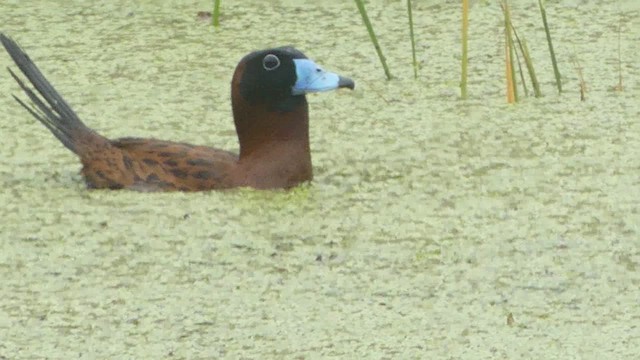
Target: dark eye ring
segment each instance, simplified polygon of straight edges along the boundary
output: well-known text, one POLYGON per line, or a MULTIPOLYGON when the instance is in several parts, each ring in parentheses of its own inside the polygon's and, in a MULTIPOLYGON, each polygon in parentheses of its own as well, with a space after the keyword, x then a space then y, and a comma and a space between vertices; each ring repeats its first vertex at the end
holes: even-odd
POLYGON ((277 69, 280 65, 281 64, 280 59, 276 56, 272 54, 267 54, 262 61, 263 67, 265 70, 269 71, 277 69))

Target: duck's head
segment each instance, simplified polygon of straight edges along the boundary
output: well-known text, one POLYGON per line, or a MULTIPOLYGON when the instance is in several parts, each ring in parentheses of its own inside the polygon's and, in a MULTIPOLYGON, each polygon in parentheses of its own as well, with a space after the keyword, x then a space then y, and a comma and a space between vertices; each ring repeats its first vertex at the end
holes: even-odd
MULTIPOLYGON (((354 82, 350 79, 325 70, 307 57, 300 51, 292 47, 280 47, 250 53, 243 58, 236 68, 232 83, 232 93, 235 98, 238 94, 247 105, 258 106, 266 106, 271 111, 285 112, 294 110, 298 106, 305 102, 304 95, 308 93, 327 91, 342 88, 354 89, 354 82)), ((235 104, 237 99, 233 99, 235 104)))
POLYGON ((286 145, 288 158, 298 157, 298 163, 303 163, 307 173, 305 177, 311 178, 308 126, 308 105, 304 94, 332 90, 340 88, 354 88, 354 80, 326 71, 299 51, 292 47, 281 47, 249 53, 237 65, 231 84, 233 115, 240 146, 240 160, 246 159, 274 151, 274 143, 281 148, 286 145))

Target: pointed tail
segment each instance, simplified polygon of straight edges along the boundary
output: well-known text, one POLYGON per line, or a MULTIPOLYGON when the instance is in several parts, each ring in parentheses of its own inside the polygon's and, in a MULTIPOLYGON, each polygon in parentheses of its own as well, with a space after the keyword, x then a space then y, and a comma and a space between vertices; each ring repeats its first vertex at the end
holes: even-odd
POLYGON ((81 157, 88 146, 90 147, 109 146, 109 140, 96 133, 85 125, 61 96, 42 74, 37 67, 15 41, 0 32, 0 40, 5 48, 21 71, 31 83, 36 91, 28 87, 11 69, 7 68, 10 73, 31 101, 31 107, 14 95, 14 99, 45 126, 69 149, 81 157))

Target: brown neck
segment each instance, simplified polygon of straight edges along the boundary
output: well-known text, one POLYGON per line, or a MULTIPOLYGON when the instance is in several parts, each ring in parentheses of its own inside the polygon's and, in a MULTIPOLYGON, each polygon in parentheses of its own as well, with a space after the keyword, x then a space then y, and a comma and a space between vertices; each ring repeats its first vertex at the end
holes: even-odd
POLYGON ((243 185, 262 188, 292 187, 303 181, 312 180, 312 170, 309 141, 308 116, 308 104, 304 97, 296 98, 296 106, 283 111, 276 106, 270 108, 269 104, 252 104, 247 102, 237 90, 238 86, 232 86, 232 101, 234 121, 240 145, 239 166, 243 179, 243 185))
POLYGON ((240 146, 240 159, 256 156, 256 152, 260 152, 272 147, 285 146, 301 154, 309 152, 308 105, 306 99, 298 106, 290 111, 270 110, 265 106, 247 104, 243 99, 233 98, 233 115, 240 146))

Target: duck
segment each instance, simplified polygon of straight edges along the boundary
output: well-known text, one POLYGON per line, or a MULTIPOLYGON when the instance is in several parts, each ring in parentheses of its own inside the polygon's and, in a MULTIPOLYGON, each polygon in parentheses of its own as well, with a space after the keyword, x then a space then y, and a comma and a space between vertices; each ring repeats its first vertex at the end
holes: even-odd
POLYGON ((289 189, 313 179, 309 134, 309 112, 306 94, 346 88, 353 90, 355 86, 354 80, 325 70, 294 47, 286 46, 254 51, 243 57, 237 65, 231 80, 231 98, 233 119, 239 143, 239 154, 207 146, 149 138, 129 137, 110 139, 100 134, 83 123, 75 112, 43 75, 23 49, 10 36, 0 33, 0 41, 31 87, 9 67, 9 72, 26 96, 24 100, 13 94, 14 99, 57 138, 63 145, 77 156, 82 164, 81 174, 88 189, 124 189, 143 192, 204 191, 245 187, 259 189, 289 189))

